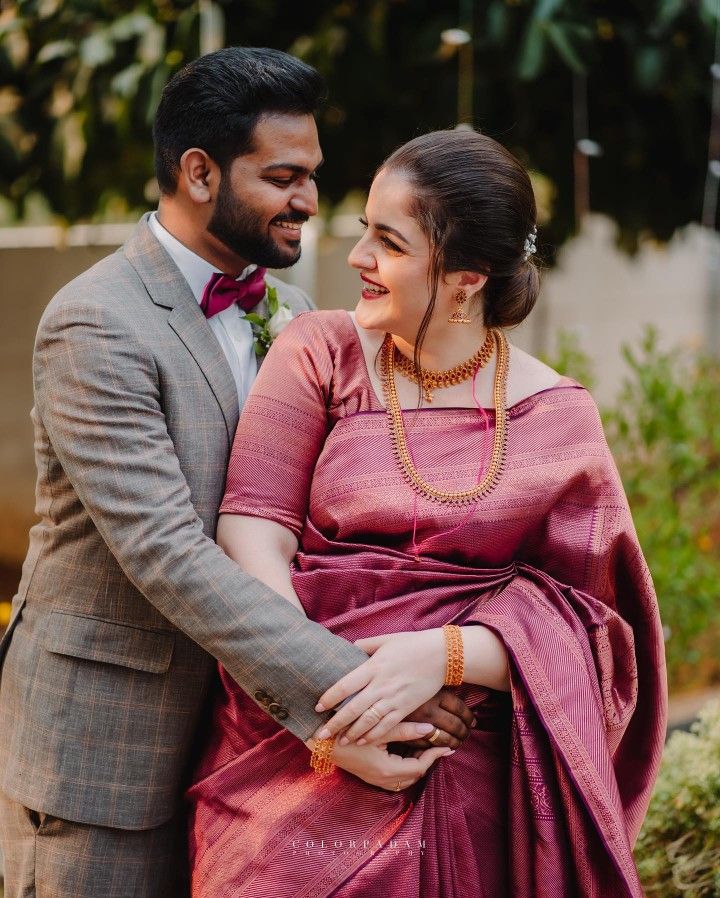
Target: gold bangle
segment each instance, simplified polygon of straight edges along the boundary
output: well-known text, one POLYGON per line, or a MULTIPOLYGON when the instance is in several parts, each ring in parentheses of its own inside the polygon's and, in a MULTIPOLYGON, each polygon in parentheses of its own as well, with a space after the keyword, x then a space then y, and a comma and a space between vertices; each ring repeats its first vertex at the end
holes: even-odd
POLYGON ((460 627, 456 625, 444 625, 443 632, 445 637, 447 654, 445 682, 446 686, 456 687, 462 685, 464 674, 464 654, 462 633, 460 627))
POLYGON ((317 740, 311 754, 310 764, 317 775, 325 776, 331 774, 336 767, 332 760, 332 754, 335 742, 335 737, 327 739, 317 740))

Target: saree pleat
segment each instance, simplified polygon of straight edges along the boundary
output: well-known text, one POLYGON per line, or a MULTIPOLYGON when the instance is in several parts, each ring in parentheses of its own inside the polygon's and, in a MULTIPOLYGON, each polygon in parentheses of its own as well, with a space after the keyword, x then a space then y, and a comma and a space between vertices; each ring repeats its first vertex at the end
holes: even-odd
MULTIPOLYGON (((654 593, 594 405, 586 392, 569 380, 510 409, 507 464, 499 484, 472 514, 421 500, 414 515, 413 494, 396 467, 382 409, 369 380, 352 322, 344 312, 301 315, 274 344, 242 416, 233 450, 223 511, 275 519, 298 534, 301 547, 292 567, 293 584, 308 616, 349 640, 386 633, 433 628, 450 622, 489 627, 503 640, 510 658, 511 695, 467 685, 458 690, 479 721, 462 748, 438 762, 416 786, 396 795, 368 785, 341 770, 319 778, 308 767, 308 750, 248 698, 223 670, 208 743, 188 793, 194 898, 258 896, 457 898, 464 895, 523 898, 585 896, 642 896, 631 853, 661 756, 665 717, 663 646, 654 593), (412 555, 414 528, 422 560, 412 555)), ((430 480, 448 489, 463 487, 477 475, 480 416, 467 408, 408 412, 408 430, 417 464, 430 480)))

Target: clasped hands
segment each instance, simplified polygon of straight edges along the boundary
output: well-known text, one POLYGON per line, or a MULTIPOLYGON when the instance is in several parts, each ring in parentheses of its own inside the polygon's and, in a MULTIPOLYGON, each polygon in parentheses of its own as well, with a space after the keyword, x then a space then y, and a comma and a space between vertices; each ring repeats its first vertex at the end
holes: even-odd
POLYGON ((446 657, 444 636, 440 628, 430 630, 390 634, 357 640, 356 644, 371 656, 368 660, 342 678, 321 696, 315 709, 320 712, 334 708, 350 698, 318 731, 308 744, 314 744, 314 739, 337 737, 332 759, 339 766, 369 783, 393 791, 406 788, 418 781, 440 757, 450 754, 467 738, 474 723, 472 712, 454 693, 444 688, 446 657), (388 752, 387 745, 392 742, 403 742, 410 753, 404 757, 388 752), (425 738, 436 730, 440 731, 431 743, 425 738))

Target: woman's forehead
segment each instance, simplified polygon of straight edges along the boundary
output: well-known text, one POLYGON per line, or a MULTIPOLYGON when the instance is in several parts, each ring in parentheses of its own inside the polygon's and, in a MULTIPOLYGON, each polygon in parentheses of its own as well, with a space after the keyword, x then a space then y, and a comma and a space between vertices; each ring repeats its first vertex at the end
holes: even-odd
POLYGON ((366 209, 368 215, 374 217, 380 216, 389 223, 396 223, 401 220, 406 228, 414 227, 417 233, 421 233, 419 226, 411 212, 413 192, 413 184, 402 174, 394 171, 382 170, 376 175, 371 186, 366 209), (390 217, 394 218, 394 222, 389 221, 390 217))

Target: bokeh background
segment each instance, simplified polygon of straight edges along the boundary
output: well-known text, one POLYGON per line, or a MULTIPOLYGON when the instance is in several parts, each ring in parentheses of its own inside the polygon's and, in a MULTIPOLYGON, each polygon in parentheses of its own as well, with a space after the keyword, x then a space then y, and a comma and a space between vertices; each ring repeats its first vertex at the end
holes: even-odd
POLYGON ((476 127, 507 145, 531 170, 539 209, 539 253, 545 272, 539 307, 511 339, 588 385, 600 405, 655 581, 665 626, 674 725, 685 726, 705 707, 695 733, 677 733, 640 846, 639 858, 649 895, 720 895, 720 712, 711 702, 720 682, 720 246, 716 231, 720 159, 720 0, 365 0, 282 2, 274 0, 0 0, 0 618, 0 630, 7 622, 33 517, 34 467, 30 421, 32 341, 41 312, 56 289, 123 242, 140 214, 157 203, 150 128, 163 85, 187 61, 226 44, 269 46, 289 51, 317 67, 328 78, 329 98, 318 121, 326 161, 319 183, 323 210, 305 236, 302 262, 280 275, 307 288, 322 308, 354 306, 358 281, 345 265, 372 172, 389 151, 421 131, 458 126, 476 127))

